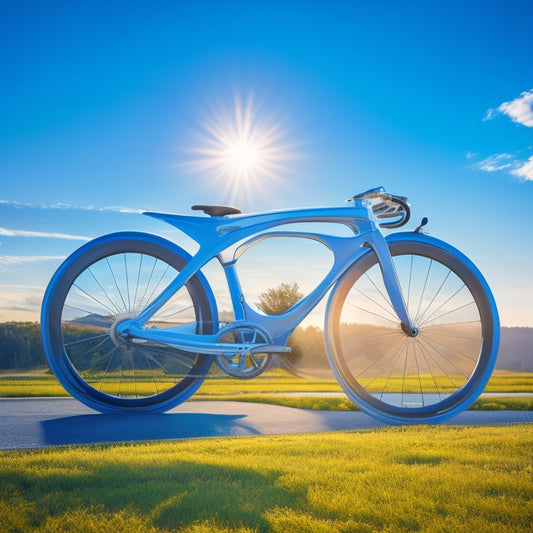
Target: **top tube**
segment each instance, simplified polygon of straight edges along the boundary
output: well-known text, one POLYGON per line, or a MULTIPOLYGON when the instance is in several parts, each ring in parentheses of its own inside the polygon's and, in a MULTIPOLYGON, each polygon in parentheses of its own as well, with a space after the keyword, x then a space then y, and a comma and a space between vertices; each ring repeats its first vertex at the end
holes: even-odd
POLYGON ((200 244, 220 240, 229 243, 233 243, 249 235, 263 231, 273 227, 289 224, 310 222, 317 223, 335 223, 347 226, 356 234, 372 231, 378 227, 372 209, 372 204, 367 199, 355 200, 353 206, 341 207, 307 208, 301 209, 271 211, 263 213, 236 215, 231 217, 221 216, 209 217, 146 212, 144 214, 164 221, 181 230, 200 244))

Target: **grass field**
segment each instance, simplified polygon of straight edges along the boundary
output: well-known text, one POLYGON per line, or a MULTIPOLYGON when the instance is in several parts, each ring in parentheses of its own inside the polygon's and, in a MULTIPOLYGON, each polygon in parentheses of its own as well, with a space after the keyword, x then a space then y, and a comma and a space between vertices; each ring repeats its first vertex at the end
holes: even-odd
MULTIPOLYGON (((310 394, 317 392, 326 393, 336 393, 342 390, 334 379, 305 379, 296 377, 278 369, 267 373, 260 377, 252 380, 242 380, 223 377, 208 377, 198 392, 193 396, 192 400, 210 399, 242 401, 273 404, 297 408, 331 410, 358 410, 357 406, 345 397, 338 398, 314 397, 310 394), (309 396, 292 397, 288 393, 297 392, 301 394, 310 393, 309 396)), ((0 374, 0 397, 30 397, 69 396, 53 375, 43 370, 28 373, 10 373, 0 374)), ((533 392, 533 373, 506 372, 496 371, 486 387, 486 392, 499 392, 508 393, 533 392)), ((533 410, 533 397, 479 398, 470 408, 481 410, 533 410)), ((137 383, 137 392, 141 388, 137 383)))
POLYGON ((434 532, 529 532, 533 518, 533 469, 531 459, 531 425, 462 427, 422 426, 310 435, 219 439, 127 445, 108 445, 0 453, 0 530, 7 533, 16 531, 77 532, 181 531, 186 532, 330 532, 411 531, 434 532))
MULTIPOLYGON (((226 377, 208 377, 195 395, 212 397, 242 394, 262 394, 286 392, 341 392, 340 385, 333 379, 313 379, 296 377, 280 369, 267 372, 258 378, 250 380, 243 380, 226 377)), ((37 370, 24 373, 0 373, 0 397, 69 396, 53 375, 46 370, 37 370)), ((495 371, 484 391, 489 392, 533 392, 533 373, 527 372, 511 372, 495 371)), ((148 393, 153 393, 153 386, 151 380, 147 378, 148 393)), ((142 395, 142 383, 137 382, 137 391, 142 395)), ((402 391, 402 384, 400 380, 398 390, 402 391)))
MULTIPOLYGON (((323 410, 334 411, 359 411, 358 406, 344 396, 340 398, 308 396, 292 396, 281 394, 276 395, 268 394, 258 394, 220 395, 212 397, 200 396, 194 396, 192 400, 211 399, 238 401, 256 403, 262 403, 282 406, 303 409, 323 410)), ((533 411, 533 397, 488 397, 477 399, 468 410, 496 411, 500 410, 523 411, 533 411)))

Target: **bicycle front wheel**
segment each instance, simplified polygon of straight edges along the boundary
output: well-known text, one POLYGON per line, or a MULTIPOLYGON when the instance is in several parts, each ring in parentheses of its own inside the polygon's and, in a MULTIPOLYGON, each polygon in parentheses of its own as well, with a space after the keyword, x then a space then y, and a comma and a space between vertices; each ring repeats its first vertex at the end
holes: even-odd
POLYGON ((335 375, 349 398, 371 415, 388 423, 438 422, 453 416, 470 405, 484 389, 495 363, 499 341, 499 322, 496 306, 489 288, 479 271, 464 255, 442 241, 420 234, 391 234, 387 239, 409 315, 416 329, 412 332, 403 330, 386 291, 376 254, 371 250, 355 263, 339 282, 329 298, 326 327, 326 342, 330 364, 335 375))
MULTIPOLYGON (((123 321, 135 317, 168 285, 190 260, 190 255, 172 243, 153 235, 129 232, 104 236, 88 243, 72 254, 60 267, 49 284, 43 303, 41 320, 43 342, 49 363, 57 378, 70 394, 94 409, 104 412, 137 411, 160 411, 168 409, 187 399, 199 388, 211 365, 213 356, 189 353, 167 344, 124 338, 116 333, 117 326, 123 321)), ((205 278, 200 273, 189 280, 149 321, 144 327, 162 329, 181 326, 191 333, 210 333, 217 314, 213 296, 205 278)))

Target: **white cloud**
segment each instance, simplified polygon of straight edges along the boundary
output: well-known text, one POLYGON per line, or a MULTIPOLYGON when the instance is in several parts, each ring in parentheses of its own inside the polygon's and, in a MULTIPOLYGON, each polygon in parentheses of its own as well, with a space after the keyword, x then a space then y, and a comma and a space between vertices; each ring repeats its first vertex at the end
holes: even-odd
POLYGON ((489 109, 488 109, 483 119, 483 121, 487 121, 492 119, 496 117, 499 113, 498 110, 491 108, 489 109))
MULTIPOLYGON (((521 160, 517 157, 520 152, 513 154, 504 153, 500 154, 494 154, 480 162, 474 164, 473 167, 487 172, 504 171, 524 181, 533 181, 533 155, 527 161, 521 160)), ((500 114, 506 115, 514 122, 529 127, 533 127, 533 89, 521 93, 520 97, 508 102, 503 103, 495 109, 490 109, 485 113, 484 121, 490 120, 500 114)), ((465 157, 470 158, 471 154, 468 152, 465 157)))
POLYGON ((103 212, 108 211, 113 212, 124 213, 141 214, 147 209, 141 209, 119 206, 107 206, 103 207, 87 206, 80 206, 62 203, 50 204, 50 205, 38 203, 25 202, 4 200, 0 200, 0 205, 4 205, 9 206, 23 208, 51 209, 74 210, 79 210, 103 212))
POLYGON ((483 171, 491 172, 505 170, 511 171, 515 168, 516 164, 514 160, 514 156, 510 154, 502 153, 504 154, 495 154, 490 156, 484 160, 473 165, 483 171))
POLYGON ((51 238, 71 240, 80 240, 85 241, 90 240, 90 237, 75 235, 59 233, 47 232, 29 231, 23 230, 12 230, 5 228, 0 227, 0 235, 10 237, 19 237, 42 238, 51 238))
POLYGON ((19 264, 40 262, 45 261, 59 261, 63 260, 67 256, 0 256, 0 265, 6 266, 10 266, 19 264))
POLYGON ((527 181, 533 181, 533 155, 521 166, 511 171, 511 175, 512 174, 527 181))
POLYGON ((500 154, 494 154, 483 160, 472 165, 473 168, 487 172, 505 171, 519 178, 523 181, 533 181, 533 156, 530 156, 527 161, 517 159, 516 155, 504 153, 500 154))
POLYGON ((520 97, 510 102, 506 102, 501 104, 498 109, 502 113, 510 117, 513 121, 524 125, 528 127, 533 127, 533 89, 528 92, 523 92, 520 97))
POLYGON ((501 113, 509 117, 512 121, 523 125, 527 127, 533 127, 533 89, 522 93, 518 98, 509 102, 505 102, 495 109, 489 109, 486 113, 484 120, 489 120, 501 113))

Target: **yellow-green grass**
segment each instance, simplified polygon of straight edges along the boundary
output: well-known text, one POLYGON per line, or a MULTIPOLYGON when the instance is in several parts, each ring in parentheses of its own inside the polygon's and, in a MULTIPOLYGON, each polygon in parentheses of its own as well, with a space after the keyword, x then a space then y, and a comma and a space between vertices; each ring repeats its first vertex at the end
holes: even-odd
MULTIPOLYGON (((259 394, 247 394, 207 397, 203 396, 196 397, 195 395, 192 399, 204 400, 209 399, 237 401, 256 403, 262 403, 295 408, 304 409, 335 411, 359 411, 357 405, 345 397, 340 397, 292 396, 287 396, 282 393, 277 395, 259 394)), ((499 410, 522 411, 533 411, 533 397, 483 397, 478 399, 470 406, 469 410, 495 411, 499 410)))
POLYGON ((105 445, 25 451, 0 452, 0 530, 7 533, 18 531, 68 532, 229 532, 356 532, 385 531, 458 532, 529 532, 533 518, 533 469, 531 461, 531 424, 503 426, 465 427, 423 426, 322 434, 201 440, 176 442, 105 445))
MULTIPOLYGON (((308 379, 296 377, 280 369, 276 369, 252 380, 243 380, 216 376, 207 378, 195 396, 199 397, 206 396, 210 397, 247 394, 261 394, 291 392, 341 392, 340 385, 333 379, 308 379)), ((26 374, 0 373, 0 397, 64 396, 68 395, 53 375, 44 370, 26 374)), ((484 391, 489 392, 533 392, 533 372, 509 372, 495 371, 484 391)), ((145 380, 136 379, 135 385, 129 380, 118 376, 113 379, 106 379, 113 391, 118 390, 118 383, 122 381, 120 388, 121 395, 150 395, 155 392, 153 382, 148 376, 145 380)), ((420 382, 418 378, 409 382, 397 377, 396 379, 390 379, 386 386, 386 392, 420 392, 420 382)), ((427 377, 422 385, 423 390, 429 390, 434 387, 433 378, 427 377)), ((384 383, 377 383, 376 379, 373 385, 379 391, 383 390, 384 383)), ((446 390, 446 382, 438 386, 441 391, 446 390)), ((167 377, 168 387, 174 382, 172 377, 167 377)))

